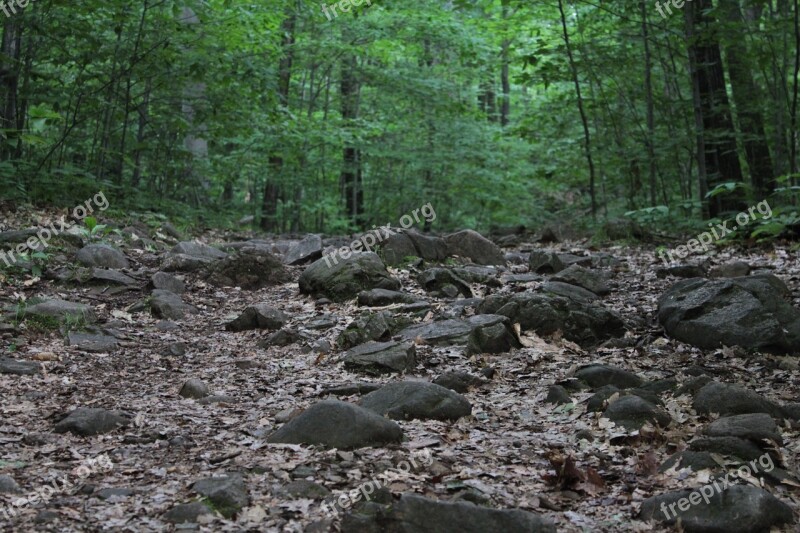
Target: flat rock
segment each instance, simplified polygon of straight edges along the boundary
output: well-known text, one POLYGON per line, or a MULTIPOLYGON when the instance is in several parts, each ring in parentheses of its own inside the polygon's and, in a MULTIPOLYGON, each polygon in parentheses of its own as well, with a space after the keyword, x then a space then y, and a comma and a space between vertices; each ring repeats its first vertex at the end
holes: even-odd
POLYGON ((77 261, 85 266, 110 269, 122 269, 129 268, 129 263, 124 254, 115 248, 104 244, 89 244, 78 251, 76 255, 77 261))
POLYGON ((235 332, 258 329, 277 330, 283 327, 288 320, 288 316, 280 310, 266 303, 261 303, 246 307, 240 316, 226 325, 227 330, 235 332))
POLYGON ((774 442, 780 446, 783 442, 781 435, 775 422, 771 416, 765 413, 750 413, 746 414, 729 416, 721 418, 710 423, 704 431, 705 434, 711 437, 734 437, 751 440, 757 442, 761 442, 765 440, 774 442))
POLYGON ((119 344, 116 338, 108 335, 87 333, 70 331, 68 334, 67 345, 82 351, 92 353, 103 353, 112 352, 117 349, 119 344))
POLYGON ((192 502, 190 503, 178 504, 163 515, 165 521, 175 524, 194 523, 198 522, 199 517, 205 515, 213 515, 213 512, 208 505, 202 502, 192 502))
POLYGON ((128 418, 122 415, 121 413, 100 408, 88 408, 82 407, 76 409, 55 425, 55 433, 61 433, 70 432, 76 435, 83 436, 92 436, 111 432, 119 428, 128 426, 130 422, 128 418))
POLYGON ((509 320, 505 316, 481 314, 470 317, 464 320, 458 319, 452 319, 420 324, 409 327, 396 334, 403 340, 412 340, 421 339, 424 343, 434 345, 446 345, 467 344, 471 332, 478 328, 491 326, 505 323, 509 320))
POLYGON ((284 263, 290 265, 299 265, 307 262, 316 260, 322 257, 323 246, 321 236, 312 234, 307 236, 302 240, 291 246, 283 258, 284 263))
POLYGON ((345 259, 339 256, 332 258, 323 258, 310 265, 300 276, 299 285, 301 294, 308 294, 318 297, 326 297, 333 301, 340 302, 355 298, 360 292, 376 288, 395 290, 400 289, 400 282, 391 276, 377 254, 369 252, 352 254, 349 258, 345 259))
POLYGON ((179 295, 165 290, 155 289, 152 293, 150 301, 150 305, 151 311, 154 317, 163 319, 176 320, 183 318, 188 314, 193 314, 199 312, 196 308, 184 302, 179 295))
POLYGON ((42 317, 55 319, 62 322, 68 319, 81 318, 89 323, 95 321, 95 315, 90 306, 83 304, 54 299, 43 302, 30 306, 25 309, 25 317, 42 317))
MULTIPOLYGON (((735 485, 721 492, 715 490, 708 505, 701 497, 697 505, 688 500, 693 490, 676 491, 649 498, 642 503, 639 519, 647 521, 657 521, 673 526, 680 519, 683 530, 689 533, 708 533, 712 532, 739 533, 767 532, 773 527, 792 523, 796 520, 790 507, 764 490, 753 486, 735 485), (685 510, 681 510, 675 503, 685 498, 683 505, 685 510), (668 508, 672 504, 674 513, 668 508)), ((700 488, 695 488, 699 495, 700 488)))
POLYGON ((342 520, 341 533, 376 533, 380 532, 403 533, 429 532, 436 533, 556 533, 556 527, 550 520, 537 514, 517 509, 494 509, 465 502, 442 502, 411 494, 403 494, 399 500, 389 505, 384 506, 371 502, 361 509, 346 514, 342 520))
POLYGON ((21 375, 33 375, 39 373, 41 368, 39 363, 31 361, 22 361, 13 359, 6 357, 0 357, 0 374, 21 375))
POLYGON ((663 427, 667 427, 672 421, 671 417, 664 411, 655 405, 640 397, 635 395, 631 395, 621 397, 611 403, 605 411, 603 416, 608 419, 630 431, 639 429, 647 422, 663 427))
POLYGON ((468 400, 459 394, 447 388, 431 383, 419 381, 403 381, 390 383, 363 397, 359 404, 363 407, 384 416, 398 420, 421 419, 454 420, 470 415, 472 407, 468 400))
POLYGON ((468 392, 471 388, 480 386, 486 383, 486 380, 480 377, 464 372, 448 372, 436 378, 433 382, 435 384, 462 394, 468 392))
POLYGON ((377 374, 391 372, 411 372, 416 365, 416 345, 412 342, 371 342, 356 347, 347 352, 343 358, 345 368, 352 370, 365 372, 371 374, 377 374))
POLYGON ((165 272, 156 272, 151 278, 151 284, 156 289, 165 290, 177 294, 182 294, 186 291, 186 286, 183 280, 175 276, 165 272))
POLYGON ((589 291, 594 294, 602 296, 610 293, 610 288, 608 282, 609 275, 606 272, 588 269, 576 264, 574 264, 552 276, 551 281, 563 282, 581 287, 589 291))
POLYGON ((185 241, 177 244, 169 251, 169 255, 182 255, 211 261, 226 258, 228 254, 218 249, 199 242, 185 241))
POLYGON ((752 413, 765 413, 777 418, 783 417, 784 413, 780 406, 764 398, 756 393, 738 385, 715 382, 711 382, 700 388, 694 397, 693 407, 697 413, 706 415, 716 413, 723 417, 727 416, 752 413))
POLYGON ((698 347, 708 349, 737 345, 747 349, 779 353, 800 353, 800 312, 790 304, 791 294, 783 282, 773 275, 759 275, 740 278, 711 280, 692 279, 679 282, 671 287, 658 301, 658 319, 671 337, 698 347))
POLYGON ((608 385, 614 385, 620 389, 624 389, 638 387, 644 384, 644 379, 626 370, 616 367, 600 364, 590 364, 580 368, 575 372, 575 377, 585 383, 592 388, 597 388, 608 385))
POLYGON ((480 265, 505 265, 505 259, 504 254, 498 246, 478 233, 472 230, 464 230, 459 232, 445 236, 444 240, 446 244, 449 255, 457 256, 467 258, 473 262, 480 265))
POLYGON ((423 300, 413 294, 396 291, 383 289, 373 289, 368 291, 363 291, 358 294, 357 301, 359 306, 380 307, 395 304, 414 304, 423 300))
POLYGON ((403 430, 395 423, 363 407, 336 400, 324 400, 313 405, 288 422, 269 437, 267 442, 319 445, 331 448, 352 449, 370 446, 380 446, 401 442, 403 430))
POLYGON ((588 304, 596 301, 600 299, 598 295, 582 287, 575 285, 558 281, 548 281, 541 286, 541 290, 545 292, 568 298, 576 302, 583 304, 588 304))
POLYGON ((245 482, 241 475, 235 474, 231 474, 226 476, 206 478, 195 482, 192 486, 192 490, 205 497, 212 505, 214 509, 227 518, 231 518, 249 504, 250 500, 245 482))

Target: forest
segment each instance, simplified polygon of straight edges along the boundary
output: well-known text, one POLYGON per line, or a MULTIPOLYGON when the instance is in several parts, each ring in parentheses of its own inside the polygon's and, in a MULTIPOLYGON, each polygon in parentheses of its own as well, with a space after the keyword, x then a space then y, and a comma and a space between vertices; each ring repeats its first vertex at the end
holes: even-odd
POLYGON ((800 0, 82 0, 0 0, 0 531, 233 531, 379 533, 796 532, 800 522, 800 123, 800 0))

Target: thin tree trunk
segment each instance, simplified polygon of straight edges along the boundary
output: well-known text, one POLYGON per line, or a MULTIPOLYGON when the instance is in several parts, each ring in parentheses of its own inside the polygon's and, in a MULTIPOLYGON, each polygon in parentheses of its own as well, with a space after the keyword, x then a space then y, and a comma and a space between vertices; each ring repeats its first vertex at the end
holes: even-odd
POLYGON ((652 59, 650 51, 648 26, 647 15, 648 8, 644 0, 640 0, 640 8, 642 19, 642 33, 644 46, 645 60, 645 90, 647 113, 647 135, 646 144, 649 162, 649 175, 650 197, 651 206, 655 206, 657 202, 657 170, 654 146, 655 134, 654 107, 652 84, 652 59))

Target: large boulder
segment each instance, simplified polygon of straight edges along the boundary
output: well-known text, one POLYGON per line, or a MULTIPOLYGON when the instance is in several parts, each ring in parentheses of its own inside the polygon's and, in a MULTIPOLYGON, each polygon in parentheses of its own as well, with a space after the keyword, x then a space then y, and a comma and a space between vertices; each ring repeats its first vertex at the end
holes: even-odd
POLYGON ((616 313, 596 304, 587 304, 556 295, 532 292, 524 292, 515 294, 491 295, 477 308, 479 313, 498 314, 510 318, 512 322, 519 323, 522 329, 535 331, 538 335, 545 336, 561 331, 566 339, 584 346, 593 345, 610 338, 622 336, 625 330, 622 320, 616 313))
POLYGON ((422 381, 403 381, 388 384, 362 398, 360 405, 383 416, 398 420, 419 419, 454 420, 471 414, 471 404, 461 395, 451 390, 436 384, 422 381))
POLYGON ((395 423, 363 407, 336 400, 324 400, 313 405, 294 418, 268 437, 268 442, 316 445, 322 445, 330 448, 351 449, 373 446, 381 446, 400 442, 403 435, 402 429, 395 423))
POLYGON ((679 340, 698 347, 710 349, 736 345, 749 349, 781 353, 800 353, 800 312, 790 304, 791 293, 782 281, 773 275, 759 275, 748 277, 729 279, 690 279, 675 283, 658 301, 658 318, 669 335, 679 340))
POLYGON ((199 312, 196 308, 184 302, 180 296, 165 290, 156 289, 152 292, 149 303, 153 317, 174 320, 181 319, 188 314, 193 314, 199 312))
POLYGON ((714 382, 710 382, 701 388, 694 396, 693 407, 697 413, 707 415, 713 413, 717 413, 722 416, 758 413, 765 413, 776 418, 785 416, 784 410, 777 404, 766 399, 758 394, 739 385, 714 382))
POLYGON ((321 236, 312 234, 302 240, 291 246, 283 258, 284 263, 290 265, 299 265, 311 261, 316 260, 322 257, 323 246, 321 236))
POLYGON ((94 321, 96 317, 90 306, 83 304, 61 300, 49 300, 30 306, 25 309, 25 318, 52 319, 61 322, 72 320, 79 320, 89 322, 94 321))
POLYGON ((391 276, 377 254, 370 252, 357 253, 345 259, 338 255, 331 257, 323 257, 309 266, 300 277, 299 284, 301 294, 308 294, 318 297, 325 297, 339 302, 354 298, 362 291, 377 288, 396 290, 400 289, 400 282, 391 276))
POLYGON ((397 502, 385 506, 371 502, 356 511, 348 513, 343 519, 341 527, 342 533, 416 533, 420 532, 433 533, 556 533, 556 528, 552 521, 539 515, 518 509, 496 509, 475 505, 469 502, 442 502, 425 498, 414 494, 403 494, 397 502))
POLYGON ((92 436, 107 433, 121 427, 127 427, 130 423, 130 418, 121 413, 100 408, 86 408, 82 407, 74 410, 56 424, 54 430, 58 433, 70 432, 76 435, 83 436, 92 436))
POLYGON ((129 263, 124 254, 115 248, 102 244, 90 244, 79 250, 76 255, 77 261, 85 266, 101 268, 114 269, 129 268, 129 263))
POLYGON ((192 272, 216 261, 225 258, 228 254, 216 248, 201 243, 188 241, 178 243, 165 257, 162 265, 162 269, 167 272, 175 271, 182 272, 192 272))
POLYGON ((220 287, 224 286, 237 287, 247 290, 256 290, 285 282, 289 277, 282 262, 279 258, 268 251, 254 247, 241 249, 235 254, 219 260, 206 266, 204 272, 205 279, 213 285, 220 287))
POLYGON ((371 374, 377 374, 391 372, 405 372, 413 370, 416 364, 416 348, 413 342, 371 342, 357 347, 346 353, 343 359, 345 367, 351 370, 360 371, 371 374))
POLYGON ((444 240, 447 245, 449 255, 457 256, 467 258, 477 264, 484 265, 505 265, 505 256, 501 249, 495 244, 478 233, 472 230, 464 230, 459 232, 445 236, 444 240))
POLYGON ((400 265, 410 257, 418 257, 428 261, 441 262, 448 257, 448 249, 444 239, 424 235, 412 230, 398 230, 381 242, 380 247, 381 255, 388 265, 400 265))

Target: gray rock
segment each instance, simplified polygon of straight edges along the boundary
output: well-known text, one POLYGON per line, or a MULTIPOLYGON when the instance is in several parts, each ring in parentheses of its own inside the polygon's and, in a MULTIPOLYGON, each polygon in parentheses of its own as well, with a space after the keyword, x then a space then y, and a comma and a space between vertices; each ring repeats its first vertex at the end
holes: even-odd
POLYGON ((467 282, 460 277, 450 269, 442 268, 431 268, 421 273, 417 278, 418 283, 425 291, 434 293, 443 292, 447 292, 445 287, 452 287, 455 291, 457 295, 459 293, 466 298, 472 298, 473 294, 467 282))
POLYGON ((487 353, 494 354, 509 352, 513 348, 521 348, 522 346, 516 335, 506 321, 498 323, 474 328, 471 332, 468 338, 466 353, 468 355, 487 353))
POLYGON ((447 246, 449 255, 457 256, 467 258, 477 264, 484 265, 505 265, 505 260, 504 255, 501 249, 495 244, 478 233, 472 230, 465 230, 445 236, 444 240, 447 246))
POLYGON ((0 374, 21 375, 33 375, 40 372, 40 363, 29 361, 21 361, 12 359, 5 357, 0 357, 0 374))
POLYGON ((203 502, 192 502, 177 505, 163 515, 164 520, 173 524, 196 523, 200 516, 213 514, 212 510, 203 502))
POLYGON ((221 477, 215 477, 203 479, 196 482, 192 485, 192 490, 205 497, 212 504, 214 509, 227 518, 231 518, 249 504, 250 500, 245 482, 241 475, 235 474, 231 474, 221 477))
POLYGON ((315 482, 303 479, 298 479, 290 482, 285 486, 283 488, 282 492, 296 498, 301 498, 317 500, 322 500, 329 496, 331 493, 327 488, 315 482))
POLYGON ((0 494, 16 494, 21 493, 21 489, 14 479, 10 476, 6 475, 0 475, 0 494))
POLYGON ((741 386, 716 382, 711 382, 701 388, 694 397, 693 408, 700 414, 706 414, 717 413, 721 416, 727 416, 752 413, 766 413, 778 419, 784 415, 783 410, 776 404, 741 386))
POLYGON ((193 378, 186 381, 182 386, 178 394, 184 398, 199 399, 209 396, 210 392, 208 385, 200 379, 193 378))
POLYGON ((320 396, 331 394, 337 396, 348 396, 358 394, 367 394, 379 389, 382 385, 377 383, 355 382, 357 383, 346 383, 344 384, 327 386, 320 392, 320 396))
POLYGON ((440 376, 433 381, 433 383, 462 394, 468 392, 470 388, 482 386, 486 381, 483 379, 465 372, 449 372, 440 376))
POLYGON ((480 313, 505 315, 510 318, 512 322, 517 323, 525 330, 532 330, 541 336, 551 335, 557 331, 561 331, 566 339, 586 347, 594 345, 613 337, 623 336, 625 329, 621 318, 615 313, 597 304, 583 304, 567 298, 535 292, 524 292, 515 294, 490 295, 477 309, 480 313))
POLYGON ((68 334, 67 345, 71 346, 82 351, 92 353, 103 353, 115 351, 118 347, 118 340, 113 336, 70 331, 68 334))
POLYGON ((558 254, 535 250, 530 253, 528 262, 529 268, 532 273, 540 274, 549 273, 557 273, 565 269, 566 265, 559 258, 558 254))
POLYGON ((704 278, 707 274, 707 268, 703 265, 679 265, 658 269, 656 272, 656 276, 663 279, 669 276, 683 278, 704 278))
POLYGON ((702 451, 684 450, 671 455, 659 468, 659 472, 665 472, 673 468, 680 469, 689 468, 694 471, 707 470, 717 471, 721 470, 721 466, 708 451, 702 451))
POLYGON ((642 503, 640 514, 640 519, 647 521, 656 521, 673 525, 680 519, 683 530, 689 533, 709 533, 713 532, 738 533, 766 533, 773 527, 796 522, 790 507, 764 490, 756 487, 735 485, 722 492, 714 491, 708 505, 701 497, 699 505, 687 500, 693 491, 687 490, 672 492, 649 498, 642 503), (685 498, 686 502, 682 505, 686 510, 682 511, 675 503, 685 498))
POLYGON ((240 316, 226 325, 227 330, 235 332, 239 332, 247 330, 264 329, 276 330, 282 328, 288 320, 287 315, 280 310, 273 307, 266 303, 261 303, 247 307, 240 316))
POLYGON ((377 374, 389 372, 411 372, 416 365, 416 345, 411 342, 387 342, 383 343, 371 342, 359 346, 346 353, 343 358, 345 367, 352 370, 365 372, 371 374, 377 374))
POLYGON ((448 345, 467 344, 470 333, 474 330, 481 327, 486 327, 506 323, 508 319, 504 316, 483 314, 473 316, 464 320, 453 319, 415 325, 400 331, 397 335, 403 340, 412 340, 421 339, 424 343, 434 345, 448 345))
POLYGON ((576 378, 582 381, 592 388, 596 388, 608 385, 613 385, 621 389, 638 387, 644 384, 644 379, 630 372, 623 369, 607 365, 597 364, 591 364, 582 367, 577 370, 575 374, 576 378))
POLYGON ((574 264, 551 277, 552 281, 562 282, 581 287, 597 295, 605 295, 611 292, 608 283, 609 277, 607 273, 584 268, 576 264, 574 264))
POLYGON ((161 354, 167 356, 178 357, 182 356, 186 354, 186 344, 182 342, 172 342, 167 345, 161 352, 161 354))
POLYGON ((548 293, 568 298, 580 304, 589 304, 599 300, 599 296, 592 292, 576 285, 557 281, 548 281, 542 285, 541 290, 548 293))
POLYGON ((49 300, 25 308, 25 317, 51 318, 62 322, 72 319, 77 319, 89 322, 95 321, 96 317, 90 306, 83 304, 59 300, 49 300))
POLYGON ((548 394, 545 400, 547 404, 548 403, 558 405, 562 405, 572 403, 573 401, 570 395, 567 390, 563 387, 559 385, 551 385, 548 390, 548 394))
POLYGON ((319 445, 331 448, 350 449, 399 443, 403 435, 403 431, 397 424, 362 407, 336 400, 324 400, 313 405, 288 422, 269 437, 267 442, 319 445))
POLYGON ((285 264, 292 265, 298 265, 321 258, 323 249, 321 236, 312 234, 292 246, 285 255, 283 260, 285 264))
POLYGON ((139 283, 134 279, 118 271, 98 268, 92 268, 89 273, 87 282, 97 284, 117 285, 127 287, 134 287, 139 283))
POLYGON ((183 294, 186 289, 185 283, 179 278, 165 272, 156 272, 151 278, 151 282, 154 288, 171 292, 177 294, 183 294))
POLYGON ((377 288, 397 290, 401 287, 399 281, 391 277, 381 259, 374 253, 355 253, 346 259, 337 256, 333 258, 323 258, 310 265, 301 275, 299 281, 300 292, 318 297, 326 297, 334 301, 339 302, 354 298, 362 291, 377 288))
POLYGON ((129 262, 123 253, 116 249, 110 246, 102 244, 91 244, 86 246, 77 252, 76 257, 77 261, 85 266, 110 269, 122 269, 129 268, 129 262))
POLYGON ((389 312, 384 311, 376 313, 365 313, 358 317, 346 327, 344 331, 337 337, 337 344, 342 348, 347 349, 364 343, 370 341, 386 341, 390 339, 392 335, 399 327, 398 320, 393 317, 389 312))
POLYGON ((178 243, 178 244, 170 250, 169 255, 182 255, 211 261, 226 258, 228 254, 218 249, 202 243, 186 241, 178 243))
POLYGON ((748 461, 756 459, 764 454, 765 450, 760 446, 754 442, 734 437, 702 437, 692 440, 689 444, 689 450, 697 452, 706 452, 735 457, 741 460, 748 461))
POLYGON ((714 437, 734 437, 751 440, 757 442, 761 442, 765 440, 772 441, 779 445, 783 444, 782 438, 776 424, 770 415, 763 413, 750 413, 748 414, 736 415, 724 417, 714 421, 705 429, 704 433, 709 436, 714 437))
POLYGON ((418 257, 424 260, 437 262, 446 259, 448 255, 448 249, 442 238, 426 236, 412 230, 401 230, 380 243, 381 254, 388 265, 399 265, 403 263, 409 258, 418 257))
POLYGON ((258 345, 263 348, 274 346, 283 347, 300 341, 304 338, 298 331, 291 329, 282 329, 273 333, 263 340, 259 341, 258 345))
POLYGON ((536 514, 516 509, 494 509, 465 502, 442 502, 425 498, 412 494, 403 494, 398 501, 385 506, 373 503, 368 504, 357 511, 350 512, 343 517, 341 528, 342 533, 415 533, 419 532, 438 533, 556 533, 556 526, 548 519, 536 514))
POLYGON ((125 416, 121 413, 100 408, 86 408, 82 407, 74 410, 67 416, 55 425, 55 433, 61 433, 70 432, 76 435, 83 436, 92 436, 111 432, 121 427, 127 427, 130 423, 129 418, 125 416))
POLYGON ((104 500, 124 498, 134 495, 136 493, 133 489, 127 488, 106 488, 98 491, 93 494, 99 498, 99 499, 104 500))
POLYGON ((422 301, 421 299, 412 294, 383 289, 374 289, 367 291, 363 291, 357 296, 358 305, 372 307, 380 307, 398 303, 411 304, 422 301))
POLYGON ((714 279, 719 278, 735 278, 747 276, 750 272, 751 268, 748 264, 740 261, 734 261, 736 262, 727 263, 710 269, 709 273, 709 277, 714 279))
POLYGON ((194 272, 199 270, 215 261, 215 259, 196 257, 184 254, 174 254, 170 253, 164 257, 161 267, 164 272, 194 272))
POLYGON ((667 413, 651 403, 636 395, 628 395, 620 398, 610 404, 602 416, 629 430, 639 430, 647 421, 662 427, 667 427, 672 421, 671 417, 667 413))
POLYGON ((188 304, 184 303, 180 296, 165 290, 156 289, 152 293, 150 301, 150 306, 153 317, 173 320, 177 320, 183 318, 188 314, 193 314, 199 312, 196 308, 188 304))
POLYGON ((280 259, 268 251, 256 248, 243 248, 233 255, 219 260, 204 267, 203 277, 211 284, 218 287, 239 287, 245 290, 256 290, 282 283, 289 279, 289 275, 280 259))
POLYGON ((713 280, 695 279, 686 280, 673 285, 658 301, 658 318, 669 335, 679 340, 698 347, 709 349, 737 345, 747 349, 780 353, 800 351, 800 312, 789 303, 790 293, 781 280, 771 274, 741 278, 713 280))
POLYGON ((421 419, 454 420, 471 414, 471 406, 467 399, 451 390, 432 383, 417 381, 403 381, 388 384, 362 398, 359 404, 363 407, 379 414, 396 420, 421 419))

